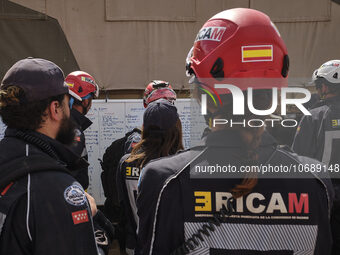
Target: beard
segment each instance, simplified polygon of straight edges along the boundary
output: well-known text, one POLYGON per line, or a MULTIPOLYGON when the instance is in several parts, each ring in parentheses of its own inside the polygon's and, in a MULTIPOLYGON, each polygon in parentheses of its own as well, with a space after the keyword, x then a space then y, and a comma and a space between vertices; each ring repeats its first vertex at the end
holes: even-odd
POLYGON ((75 136, 75 131, 76 125, 73 120, 65 115, 64 115, 61 121, 60 127, 56 137, 56 140, 62 143, 62 144, 69 145, 73 143, 75 136))

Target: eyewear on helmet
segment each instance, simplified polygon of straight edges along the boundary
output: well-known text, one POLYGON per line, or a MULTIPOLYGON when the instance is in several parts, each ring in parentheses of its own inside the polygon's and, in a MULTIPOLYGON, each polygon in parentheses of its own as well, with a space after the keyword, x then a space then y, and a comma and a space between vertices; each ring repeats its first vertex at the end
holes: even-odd
POLYGON ((157 81, 153 81, 153 88, 156 89, 169 87, 169 82, 157 81))
POLYGON ((173 104, 176 99, 176 93, 171 88, 167 87, 161 87, 158 89, 156 89, 151 92, 148 96, 146 100, 146 103, 149 104, 149 103, 158 99, 162 98, 166 99, 173 104))

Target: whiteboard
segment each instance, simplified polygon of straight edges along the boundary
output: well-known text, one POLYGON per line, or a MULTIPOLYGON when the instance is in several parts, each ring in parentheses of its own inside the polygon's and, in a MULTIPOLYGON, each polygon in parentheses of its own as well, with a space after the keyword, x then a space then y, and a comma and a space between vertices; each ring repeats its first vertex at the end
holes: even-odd
MULTIPOLYGON (((144 111, 143 103, 142 99, 128 99, 126 100, 93 100, 91 109, 86 116, 94 123, 85 131, 86 145, 89 158, 89 184, 88 193, 94 197, 98 205, 103 205, 106 198, 103 191, 100 176, 102 171, 99 160, 101 160, 106 149, 113 141, 122 137, 134 128, 142 126, 143 115, 144 111)), ((182 123, 183 139, 183 144, 186 149, 200 142, 203 131, 206 126, 203 116, 199 119, 193 119, 193 109, 197 110, 199 107, 196 103, 189 99, 177 99, 175 103, 182 123)), ((0 121, 0 141, 3 137, 6 126, 0 121)))
MULTIPOLYGON (((85 132, 88 153, 90 166, 89 171, 90 184, 87 191, 96 199, 97 204, 101 205, 105 202, 105 198, 101 183, 100 174, 102 170, 100 164, 99 159, 101 159, 106 149, 113 141, 122 137, 134 128, 142 126, 144 109, 142 99, 126 100, 94 100, 91 109, 87 115, 87 116, 93 123, 85 132)), ((199 120, 201 125, 193 125, 192 118, 192 110, 194 106, 196 110, 199 105, 195 105, 190 99, 177 99, 175 103, 182 123, 183 139, 183 144, 186 149, 198 143, 201 139, 203 131, 206 126, 203 117, 199 120)))

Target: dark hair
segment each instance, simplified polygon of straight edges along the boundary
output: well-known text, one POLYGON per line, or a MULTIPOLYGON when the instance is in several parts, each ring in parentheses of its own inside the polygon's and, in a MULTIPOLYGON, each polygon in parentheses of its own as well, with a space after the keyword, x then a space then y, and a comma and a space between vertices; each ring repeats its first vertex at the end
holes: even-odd
POLYGON ((74 105, 80 105, 81 106, 82 105, 82 101, 79 100, 74 98, 73 106, 74 105))
POLYGON ((35 130, 41 127, 41 125, 44 121, 44 118, 47 116, 45 112, 48 107, 52 101, 58 101, 61 105, 64 98, 65 94, 60 95, 52 97, 42 100, 28 103, 25 96, 24 90, 19 87, 15 86, 11 86, 3 90, 0 90, 0 116, 2 117, 2 121, 10 128, 35 130))
POLYGON ((157 158, 174 154, 183 148, 182 137, 182 126, 179 118, 174 126, 165 131, 161 131, 158 127, 151 126, 146 129, 142 129, 142 138, 140 142, 135 145, 132 151, 130 157, 125 162, 132 162, 137 160, 137 164, 141 169, 147 163, 151 160, 157 158))
MULTIPOLYGON (((237 131, 240 135, 242 139, 243 144, 243 148, 244 154, 240 156, 238 155, 243 165, 247 165, 251 166, 258 165, 258 149, 264 129, 263 127, 245 127, 237 125, 233 127, 227 127, 228 129, 237 131)), ((259 116, 255 115, 249 111, 248 107, 244 107, 245 111, 245 115, 233 115, 232 110, 232 98, 231 94, 229 94, 220 96, 224 105, 218 109, 217 114, 227 119, 233 119, 234 122, 241 122, 246 119, 246 122, 251 119, 260 119, 264 120, 267 116, 259 116)), ((236 185, 235 187, 231 189, 231 194, 232 192, 234 199, 245 195, 251 192, 252 189, 256 186, 257 182, 257 173, 246 173, 246 174, 241 183, 236 185)), ((268 109, 272 103, 272 94, 271 90, 253 90, 253 104, 256 109, 261 110, 268 109)), ((248 92, 244 91, 245 96, 246 98, 248 92)))
POLYGON ((315 85, 317 89, 321 89, 323 84, 328 87, 329 91, 329 93, 338 95, 339 97, 340 93, 340 85, 338 84, 332 83, 330 82, 326 79, 322 77, 320 77, 315 81, 315 85))

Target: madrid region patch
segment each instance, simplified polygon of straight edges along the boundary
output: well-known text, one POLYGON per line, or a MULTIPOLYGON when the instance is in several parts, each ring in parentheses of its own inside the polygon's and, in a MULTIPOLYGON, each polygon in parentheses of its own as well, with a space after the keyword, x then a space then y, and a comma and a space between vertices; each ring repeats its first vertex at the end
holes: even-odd
POLYGON ((80 186, 76 185, 72 185, 68 187, 67 187, 64 192, 64 197, 67 202, 72 205, 76 206, 80 206, 86 203, 86 196, 83 190, 80 186))
POLYGON ((88 216, 87 210, 80 210, 82 211, 77 211, 72 213, 72 218, 75 225, 82 223, 87 222, 89 221, 88 216))

